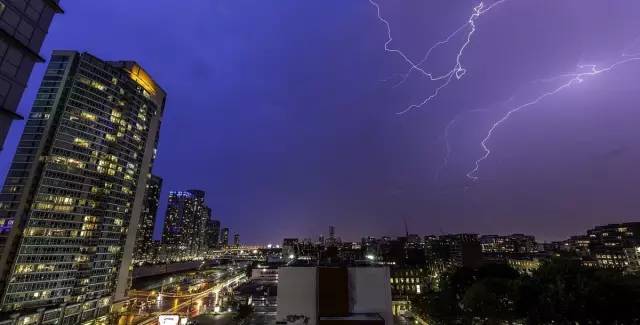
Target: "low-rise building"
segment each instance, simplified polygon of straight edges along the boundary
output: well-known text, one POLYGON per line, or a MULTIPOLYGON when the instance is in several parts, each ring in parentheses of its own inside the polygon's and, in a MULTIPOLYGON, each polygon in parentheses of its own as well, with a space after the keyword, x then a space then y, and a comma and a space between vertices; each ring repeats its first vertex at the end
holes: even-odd
POLYGON ((277 306, 277 324, 306 324, 310 325, 349 324, 381 324, 389 325, 393 324, 390 281, 390 275, 388 267, 281 267, 279 271, 277 306))
POLYGON ((413 267, 391 267, 391 277, 390 281, 392 290, 392 294, 395 300, 403 298, 410 297, 420 294, 429 286, 430 280, 430 273, 428 268, 425 266, 413 267))
POLYGON ((251 269, 251 280, 261 283, 278 283, 278 267, 263 266, 259 266, 251 269))
POLYGON ((538 258, 534 257, 508 257, 506 263, 519 272, 525 274, 531 274, 539 268, 541 264, 541 262, 538 258))

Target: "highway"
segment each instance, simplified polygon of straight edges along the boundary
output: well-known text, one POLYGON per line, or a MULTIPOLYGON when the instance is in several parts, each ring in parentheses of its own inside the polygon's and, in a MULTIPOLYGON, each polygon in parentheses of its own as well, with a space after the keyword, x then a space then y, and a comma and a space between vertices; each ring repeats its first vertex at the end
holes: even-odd
POLYGON ((243 267, 201 271, 187 281, 166 281, 162 279, 159 286, 155 285, 145 286, 154 290, 129 290, 130 303, 128 313, 119 317, 118 325, 152 325, 158 323, 158 316, 165 314, 188 316, 190 319, 206 311, 210 311, 216 306, 220 306, 224 293, 232 291, 235 287, 246 280, 246 275, 243 267))

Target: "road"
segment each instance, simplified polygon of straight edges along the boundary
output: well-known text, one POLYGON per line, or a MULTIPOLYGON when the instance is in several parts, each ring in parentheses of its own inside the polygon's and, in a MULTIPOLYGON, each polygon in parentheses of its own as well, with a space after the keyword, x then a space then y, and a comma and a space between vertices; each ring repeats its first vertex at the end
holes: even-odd
POLYGON ((187 315, 191 318, 211 309, 220 303, 220 295, 226 290, 231 290, 240 283, 246 280, 246 275, 241 268, 228 269, 225 273, 204 271, 196 278, 185 285, 179 284, 173 286, 162 292, 155 290, 131 290, 129 294, 131 305, 129 314, 121 316, 118 325, 148 325, 157 324, 158 316, 162 314, 168 314, 187 315))

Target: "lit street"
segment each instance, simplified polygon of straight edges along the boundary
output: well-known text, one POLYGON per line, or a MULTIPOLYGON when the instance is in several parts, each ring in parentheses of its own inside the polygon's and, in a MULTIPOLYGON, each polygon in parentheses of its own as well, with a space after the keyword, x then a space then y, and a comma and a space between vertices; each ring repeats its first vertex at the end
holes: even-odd
POLYGON ((192 318, 206 312, 212 312, 226 306, 225 305, 234 288, 246 279, 244 268, 238 266, 232 267, 226 266, 224 267, 217 267, 180 274, 174 274, 150 281, 139 281, 138 285, 147 289, 133 289, 129 291, 129 299, 126 312, 119 317, 119 324, 157 324, 159 315, 180 315, 192 318))

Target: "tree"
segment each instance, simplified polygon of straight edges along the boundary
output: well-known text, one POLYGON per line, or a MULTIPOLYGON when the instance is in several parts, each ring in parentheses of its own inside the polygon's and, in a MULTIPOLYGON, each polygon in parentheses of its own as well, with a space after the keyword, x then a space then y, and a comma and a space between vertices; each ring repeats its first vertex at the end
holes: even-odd
POLYGON ((490 324, 496 324, 504 322, 510 322, 518 318, 515 312, 515 299, 519 284, 519 280, 512 280, 501 278, 485 278, 474 283, 466 292, 461 302, 464 314, 466 319, 471 319, 480 318, 490 324))
POLYGON ((237 309, 237 313, 235 317, 236 320, 241 321, 242 321, 248 318, 252 315, 254 310, 253 306, 252 306, 248 304, 240 304, 237 309))
POLYGON ((581 265, 577 259, 555 258, 546 262, 531 275, 521 275, 506 265, 486 265, 476 270, 462 268, 451 271, 443 276, 439 290, 428 290, 412 300, 412 310, 435 324, 463 323, 468 324, 500 324, 517 322, 531 324, 640 324, 640 276, 624 274, 618 270, 608 270, 588 268, 581 265))
POLYGON ((640 302, 640 277, 632 275, 625 275, 618 270, 593 269, 584 267, 574 260, 555 259, 542 265, 521 288, 520 300, 519 305, 529 323, 565 322, 570 323, 635 324, 640 320, 640 312, 637 307, 640 302))

